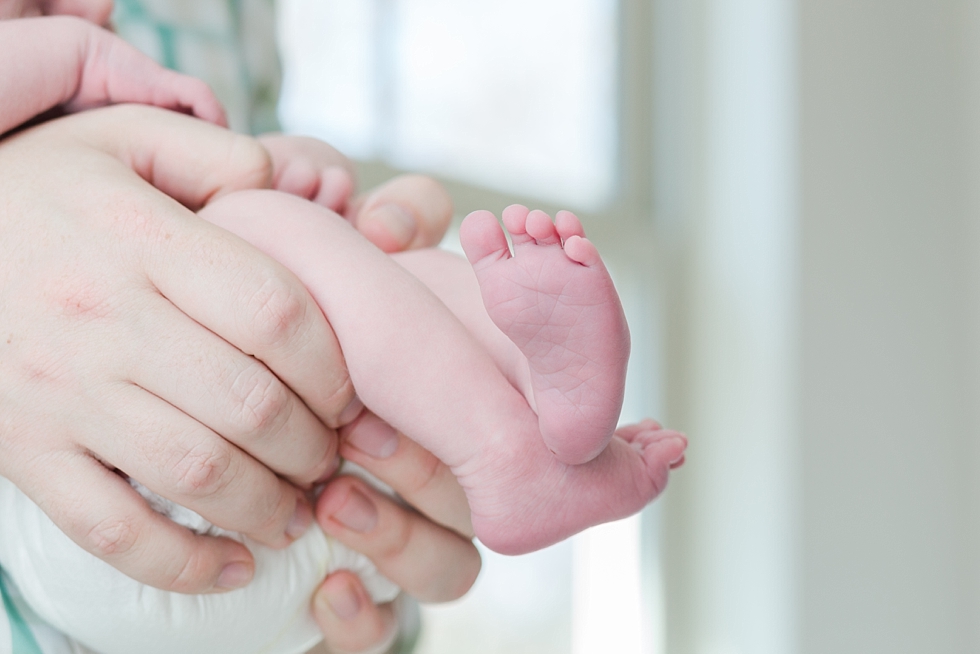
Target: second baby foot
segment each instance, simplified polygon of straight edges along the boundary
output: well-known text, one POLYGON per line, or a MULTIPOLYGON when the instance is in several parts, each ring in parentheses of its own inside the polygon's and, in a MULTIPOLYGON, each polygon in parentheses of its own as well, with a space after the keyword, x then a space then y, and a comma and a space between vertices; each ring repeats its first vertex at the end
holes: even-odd
POLYGON ((594 245, 586 239, 580 221, 569 211, 558 212, 554 224, 546 213, 515 205, 504 210, 502 218, 515 246, 513 254, 494 215, 482 210, 468 215, 460 228, 460 241, 478 279, 484 303, 490 318, 518 347, 528 360, 534 402, 544 442, 562 463, 581 464, 594 458, 609 444, 621 410, 630 342, 625 317, 615 287, 594 245))
POLYGON ((683 463, 687 440, 682 434, 662 428, 656 421, 646 420, 638 424, 625 426, 617 430, 609 445, 594 459, 583 465, 566 465, 558 462, 539 440, 522 439, 520 430, 508 432, 493 447, 495 460, 488 461, 486 467, 471 474, 458 475, 472 510, 472 524, 478 538, 491 549, 504 554, 522 554, 548 546, 592 526, 633 515, 658 496, 667 484, 670 471, 683 463))

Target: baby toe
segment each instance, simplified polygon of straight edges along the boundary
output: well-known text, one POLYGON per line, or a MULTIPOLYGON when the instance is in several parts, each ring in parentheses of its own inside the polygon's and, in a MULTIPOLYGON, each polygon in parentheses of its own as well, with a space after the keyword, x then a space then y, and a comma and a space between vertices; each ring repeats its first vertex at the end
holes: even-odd
POLYGON ((466 217, 460 227, 460 242, 468 260, 474 265, 485 260, 497 261, 511 257, 506 238, 494 215, 488 211, 482 210, 473 212, 466 217))
POLYGON ((567 241, 570 237, 574 236, 585 237, 584 229, 580 221, 576 215, 570 211, 562 210, 557 213, 555 219, 555 226, 559 235, 563 241, 567 241))
POLYGON ((594 266, 601 262, 601 258, 597 249, 591 242, 582 237, 575 235, 566 240, 564 246, 564 250, 569 259, 585 266, 594 266))
POLYGON ((526 222, 526 230, 529 235, 534 238, 538 245, 552 245, 560 243, 560 238, 554 224, 549 216, 545 212, 538 210, 534 210, 529 213, 526 222))

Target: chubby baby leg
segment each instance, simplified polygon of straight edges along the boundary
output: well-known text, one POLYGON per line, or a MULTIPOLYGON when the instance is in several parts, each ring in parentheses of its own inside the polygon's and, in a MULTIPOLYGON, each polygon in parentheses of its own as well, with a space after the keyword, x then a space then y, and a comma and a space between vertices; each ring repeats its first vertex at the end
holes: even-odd
POLYGON ((237 234, 291 269, 307 286, 334 328, 347 362, 353 384, 366 405, 394 427, 423 445, 451 467, 467 494, 477 535, 491 548, 507 553, 520 553, 544 547, 592 525, 635 513, 664 489, 671 464, 681 458, 686 442, 682 436, 649 422, 619 430, 603 453, 584 465, 572 466, 559 462, 543 442, 536 417, 526 399, 502 373, 489 353, 431 291, 394 261, 367 242, 338 215, 298 198, 268 191, 245 191, 227 195, 202 210, 201 216, 237 234))

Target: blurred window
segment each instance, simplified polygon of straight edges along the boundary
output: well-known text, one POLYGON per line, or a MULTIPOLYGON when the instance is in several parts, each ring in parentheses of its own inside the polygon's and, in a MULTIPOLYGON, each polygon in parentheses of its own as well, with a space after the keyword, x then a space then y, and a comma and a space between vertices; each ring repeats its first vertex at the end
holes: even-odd
POLYGON ((617 17, 615 0, 495 0, 491 3, 450 0, 290 0, 284 4, 283 17, 286 73, 281 114, 284 124, 295 130, 318 134, 359 159, 382 159, 397 167, 441 174, 500 190, 587 208, 598 207, 611 196, 615 179, 616 139, 617 17))
MULTIPOLYGON (((636 257, 648 262, 652 255, 635 244, 648 235, 633 228, 650 215, 643 202, 624 197, 624 170, 641 180, 650 176, 625 159, 621 143, 641 143, 644 137, 624 125, 623 52, 623 6, 615 0, 280 0, 280 40, 285 73, 279 116, 286 131, 321 137, 359 161, 362 175, 379 179, 404 169, 435 174, 452 188, 458 208, 499 210, 511 202, 537 203, 549 211, 562 207, 583 211, 587 230, 599 244, 621 290, 634 335, 634 350, 624 422, 656 413, 655 339, 635 336, 656 331, 646 274, 650 267, 635 265, 636 257)), ((424 628, 418 654, 589 654, 596 652, 647 654, 661 651, 662 611, 656 553, 644 533, 655 533, 656 522, 649 511, 645 519, 637 517, 588 531, 570 541, 524 557, 506 557, 484 550, 484 570, 473 591, 460 602, 423 607, 424 628)), ((629 57, 646 57, 642 49, 629 57)))

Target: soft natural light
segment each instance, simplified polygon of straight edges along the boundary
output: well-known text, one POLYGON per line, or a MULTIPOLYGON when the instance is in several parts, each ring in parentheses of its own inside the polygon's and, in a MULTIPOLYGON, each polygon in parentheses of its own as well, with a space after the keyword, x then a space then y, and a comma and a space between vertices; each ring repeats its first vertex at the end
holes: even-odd
POLYGON ((641 613, 643 605, 642 584, 638 572, 641 568, 640 543, 640 515, 597 527, 574 537, 572 625, 572 654, 595 654, 601 652, 615 652, 619 654, 643 654, 644 638, 641 613))
POLYGON ((586 208, 600 206, 614 190, 616 171, 617 4, 615 0, 497 0, 492 3, 460 2, 456 0, 288 0, 282 3, 281 33, 286 74, 280 113, 286 130, 319 135, 359 158, 380 158, 404 168, 434 172, 489 187, 586 208))
POLYGON ((371 0, 332 1, 306 0, 279 1, 279 39, 284 75, 279 114, 286 131, 320 137, 352 157, 364 159, 373 156, 377 152, 380 127, 377 112, 379 104, 375 71, 378 65, 375 32, 379 17, 377 3, 371 0))
POLYGON ((572 570, 573 548, 572 542, 565 542, 548 549, 520 557, 506 557, 482 548, 483 570, 474 588, 463 600, 445 605, 422 605, 423 632, 416 654, 545 654, 567 654, 572 651, 572 570))

